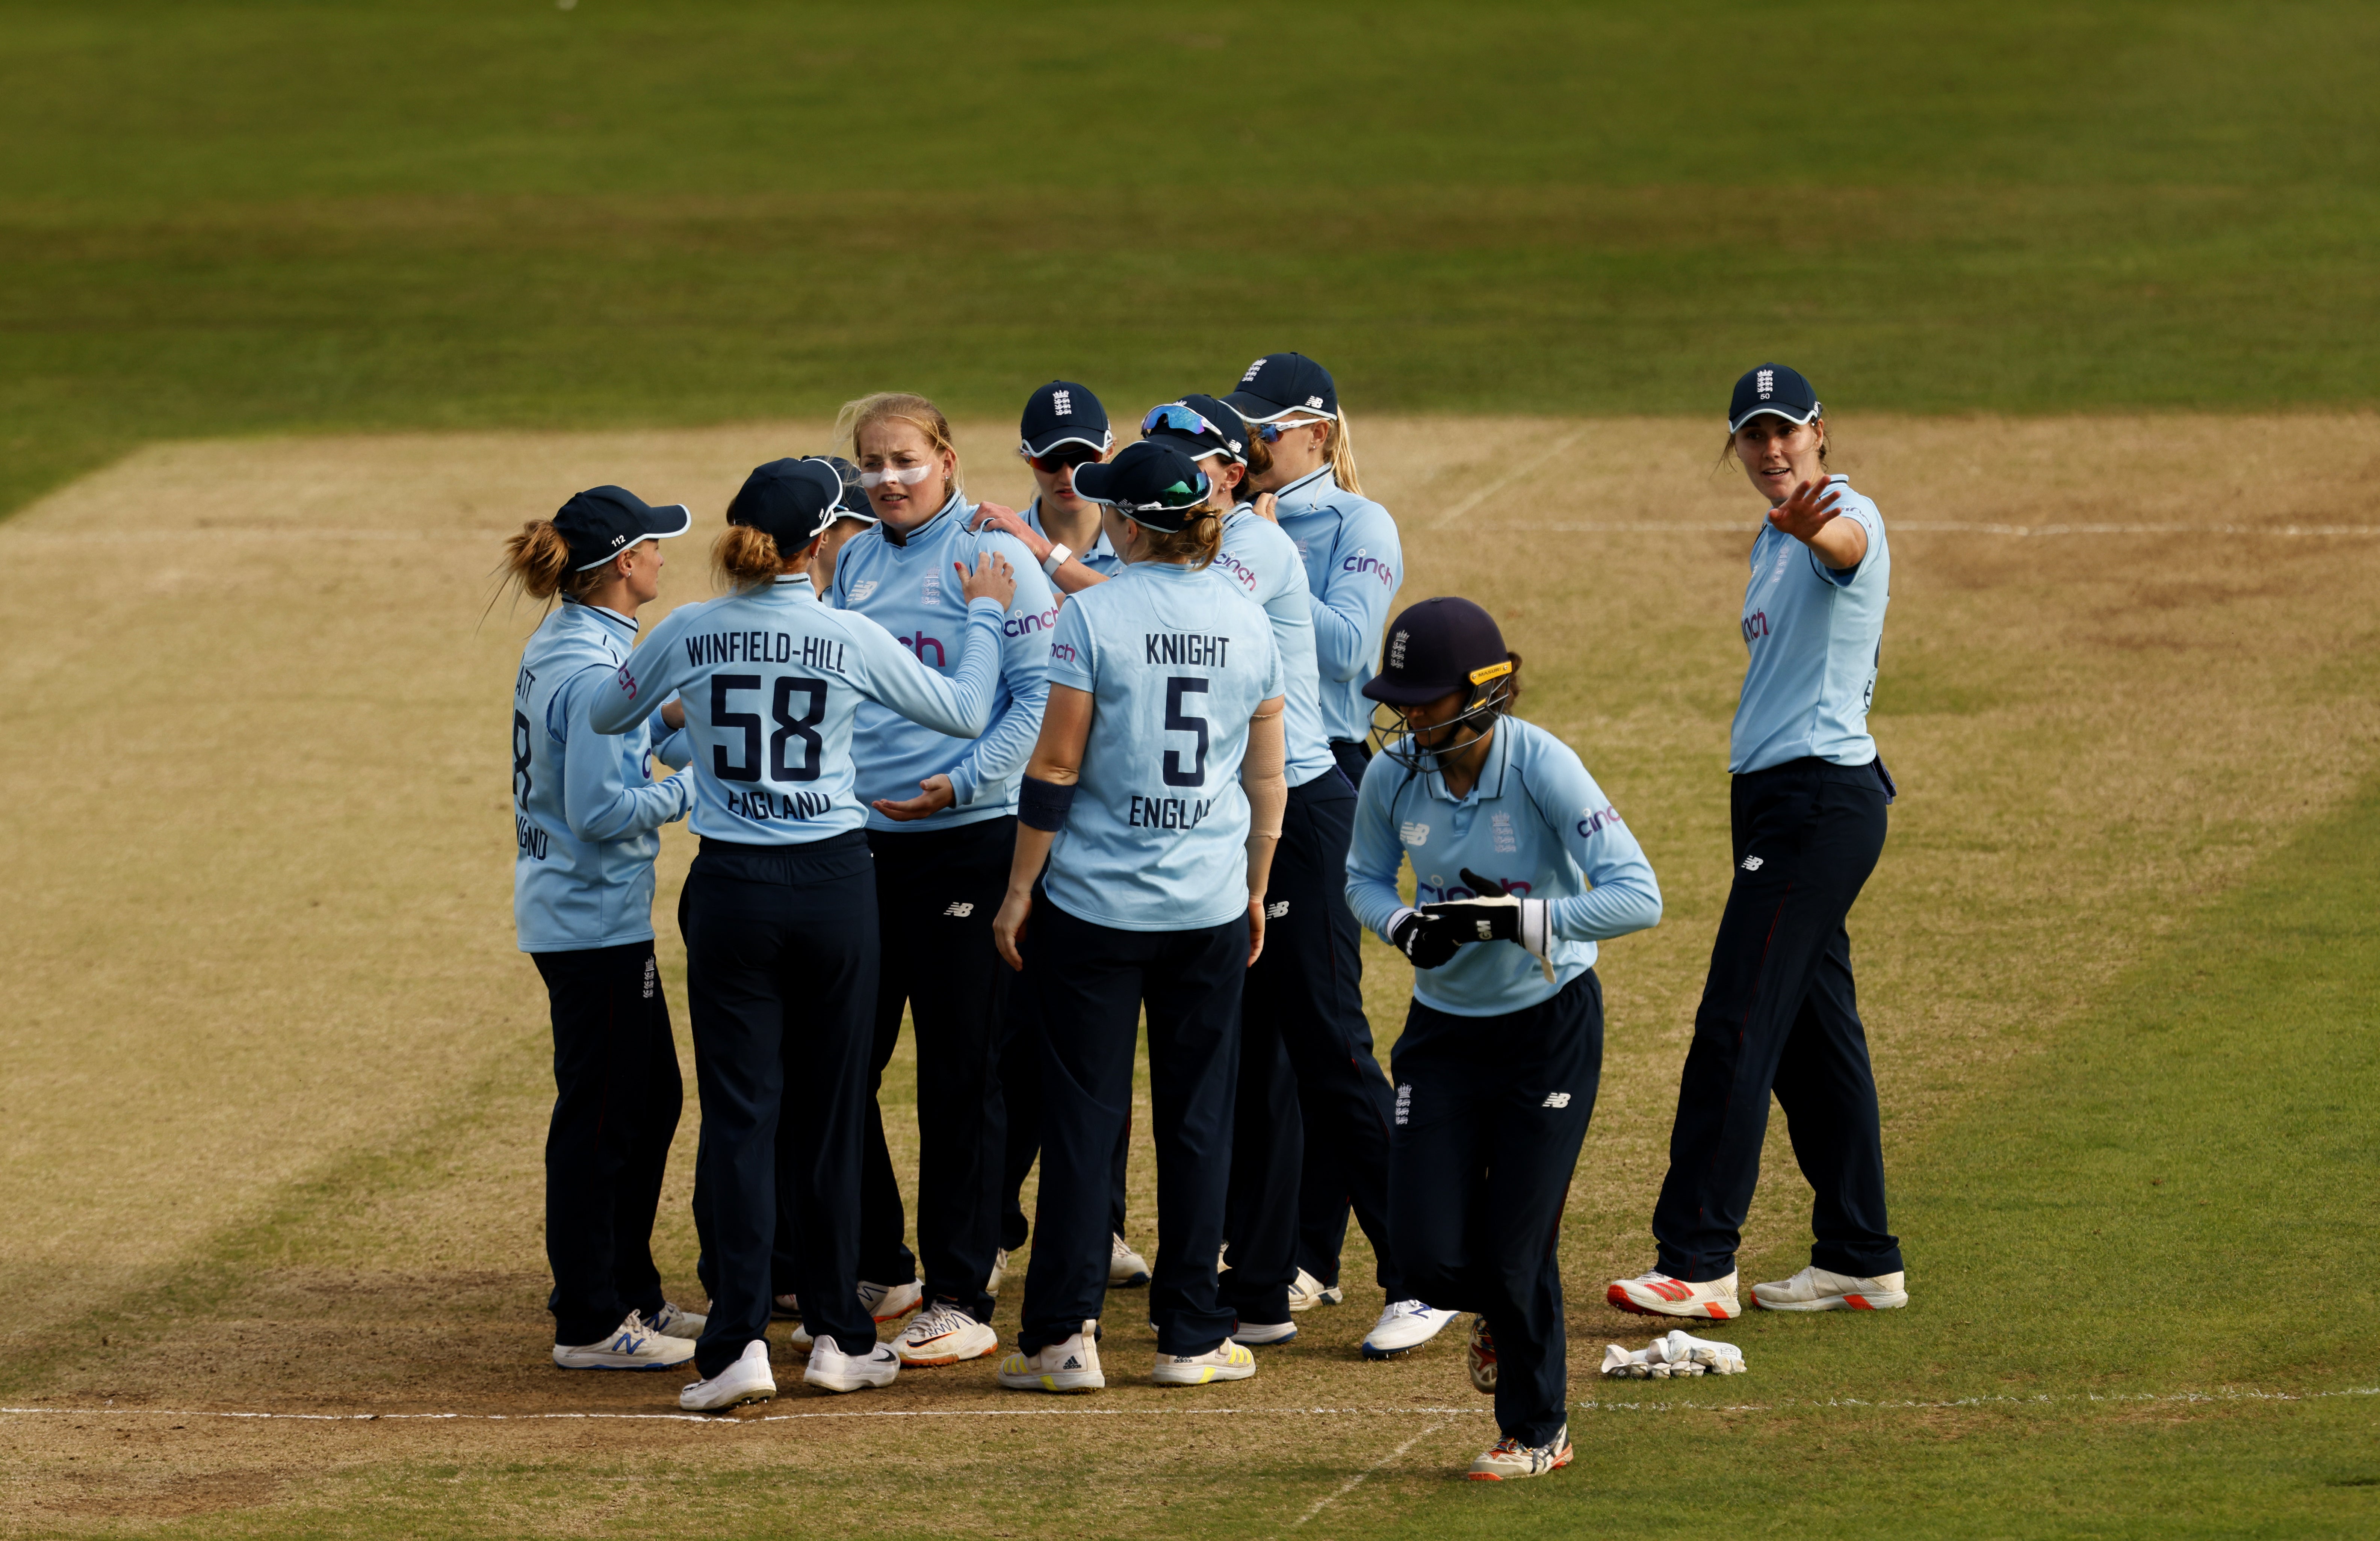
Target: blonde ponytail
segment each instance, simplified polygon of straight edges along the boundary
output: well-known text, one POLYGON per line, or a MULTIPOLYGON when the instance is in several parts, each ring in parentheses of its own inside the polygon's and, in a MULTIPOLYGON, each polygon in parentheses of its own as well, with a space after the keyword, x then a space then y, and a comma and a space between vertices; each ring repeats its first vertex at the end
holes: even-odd
POLYGON ((1185 565, 1196 572, 1210 565, 1220 553, 1223 537, 1221 516, 1210 506, 1190 511, 1186 526, 1181 531, 1160 531, 1143 526, 1144 532, 1148 537, 1150 560, 1185 565))
POLYGON ((604 569, 601 566, 578 572, 572 572, 568 544, 551 518, 527 521, 520 531, 507 540, 503 571, 528 597, 542 601, 551 600, 558 593, 579 594, 601 580, 604 569))
POLYGON ((1326 443, 1326 451, 1332 477, 1338 487, 1359 497, 1363 495, 1352 444, 1350 426, 1346 411, 1342 407, 1330 428, 1326 443))
POLYGON ((785 569, 776 540, 769 534, 750 526, 729 525, 715 540, 711 553, 713 571, 720 585, 736 594, 748 594, 770 586, 785 569))

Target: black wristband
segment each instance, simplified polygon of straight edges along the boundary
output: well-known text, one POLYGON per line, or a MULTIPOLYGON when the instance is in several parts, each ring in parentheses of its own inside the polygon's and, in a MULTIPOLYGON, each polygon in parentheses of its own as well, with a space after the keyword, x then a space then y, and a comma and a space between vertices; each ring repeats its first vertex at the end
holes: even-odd
POLYGON ((1026 826, 1050 833, 1062 829, 1076 790, 1075 783, 1058 783, 1035 778, 1027 774, 1022 780, 1018 817, 1026 826))

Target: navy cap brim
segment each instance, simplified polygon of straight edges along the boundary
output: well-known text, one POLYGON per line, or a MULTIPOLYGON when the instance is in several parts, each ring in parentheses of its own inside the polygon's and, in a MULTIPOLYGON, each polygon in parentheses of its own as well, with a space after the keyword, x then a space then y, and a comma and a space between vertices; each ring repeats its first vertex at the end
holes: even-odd
POLYGON ((1096 452, 1104 453, 1112 442, 1111 431, 1095 440, 1069 428, 1051 431, 1037 438, 1025 438, 1020 440, 1020 453, 1026 456, 1044 455, 1063 444, 1079 443, 1096 452))
MULTIPOLYGON (((684 504, 648 505, 634 544, 649 539, 668 539, 686 534, 692 527, 693 517, 690 508, 684 504)), ((615 550, 588 563, 582 564, 575 570, 585 571, 615 559, 623 551, 615 550)))
POLYGON ((1431 686, 1423 684, 1400 684, 1384 675, 1378 675, 1361 687, 1361 694, 1369 698, 1394 706, 1408 707, 1433 701, 1467 687, 1462 683, 1431 686))
POLYGON ((1318 418, 1325 416, 1317 409, 1301 406, 1290 406, 1278 403, 1246 391, 1235 391, 1219 398, 1249 423, 1268 422, 1299 412, 1318 418))
POLYGON ((1823 404, 1815 402, 1807 412, 1798 416, 1784 406, 1768 404, 1759 405, 1730 421, 1730 434, 1740 431, 1744 424, 1760 416, 1768 415, 1778 416, 1797 426, 1802 426, 1822 415, 1823 404))

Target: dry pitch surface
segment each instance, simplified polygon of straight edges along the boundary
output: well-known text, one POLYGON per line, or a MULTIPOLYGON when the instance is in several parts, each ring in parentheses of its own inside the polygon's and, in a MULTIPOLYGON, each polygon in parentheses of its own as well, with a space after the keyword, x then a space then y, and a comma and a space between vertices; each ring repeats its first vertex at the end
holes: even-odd
MULTIPOLYGON (((1089 1402, 1002 1396, 984 1364, 906 1376, 893 1392, 832 1401, 797 1391, 735 1425, 519 1416, 671 1412, 677 1376, 566 1376, 547 1366, 539 1190, 545 1074, 541 991, 510 939, 505 698, 530 608, 480 613, 500 536, 579 486, 612 480, 716 515, 751 464, 826 445, 818 423, 673 433, 274 440, 152 446, 0 525, 17 599, 5 647, 32 746, 6 768, 13 1007, 0 1029, 0 1171, 11 1198, 0 1268, 1 1401, 65 1411, 0 1416, 8 1526, 66 1531, 268 1506, 444 1505, 437 1486, 492 1470, 549 1473, 534 1492, 490 1489, 491 1527, 560 1533, 650 1519, 694 1476, 731 1507, 828 1499, 839 1530, 1203 1529, 1223 1521, 1331 1535, 1363 1528, 1484 1444, 1489 1424, 1462 1381, 1457 1333, 1399 1364, 1364 1365, 1354 1349, 1380 1303, 1363 1284, 1245 1384, 1165 1395, 1140 1384, 1139 1297, 1111 1297, 1115 1389, 1089 1402), (235 1420, 163 1412, 381 1413, 381 1422, 235 1420)), ((1896 572, 1876 728, 1904 792, 1884 863, 1852 922, 1892 1146, 1900 1148, 2058 1034, 2061 1017, 2294 826, 2341 801, 2380 742, 2371 674, 2380 551, 2362 501, 2380 467, 2380 419, 1844 419, 1838 460, 1891 520, 1896 572)), ((1401 517, 1414 597, 1460 591, 1490 606, 1528 661, 1528 714, 1574 744, 1650 851, 1670 906, 1660 930, 1607 949, 1610 1050, 1564 1238, 1577 1396, 1592 1396, 1594 1348, 1644 1330, 1601 1305, 1601 1281, 1650 1260, 1645 1229, 1700 969, 1726 880, 1724 740, 1742 655, 1732 625, 1755 507, 1735 473, 1710 471, 1717 430, 1667 420, 1376 419, 1359 424, 1367 487, 1401 517)), ((690 1091, 656 1249, 681 1301, 694 1295, 687 1195, 696 1118, 674 938, 662 928, 690 1091)), ((1791 1271, 1807 1198, 1779 1137, 1748 1240, 1755 1277, 1791 1271)), ((1002 428, 965 434, 975 492, 1016 502, 1023 481, 1002 428)), ((1400 1018, 1402 973, 1375 948, 1370 997, 1384 1051, 1400 1018)), ((700 538, 673 546, 664 603, 706 596, 700 538)), ((1147 1158, 1135 1162, 1136 1241, 1154 1246, 1147 1158)), ((690 842, 674 826, 663 855, 665 917, 690 842)))

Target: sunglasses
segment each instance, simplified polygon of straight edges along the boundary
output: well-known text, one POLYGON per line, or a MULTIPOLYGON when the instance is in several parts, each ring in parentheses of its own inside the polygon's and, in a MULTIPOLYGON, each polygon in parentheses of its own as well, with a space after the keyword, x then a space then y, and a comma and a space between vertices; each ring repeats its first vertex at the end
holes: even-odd
POLYGON ((1227 437, 1204 415, 1184 404, 1174 403, 1153 407, 1143 419, 1140 431, 1145 436, 1160 431, 1194 437, 1209 436, 1229 442, 1227 437))
POLYGON ((888 467, 879 470, 862 471, 858 477, 862 488, 873 489, 891 481, 905 487, 914 487, 921 482, 937 468, 929 464, 905 467, 888 467))
POLYGON ((1278 443, 1284 432, 1311 427, 1327 426, 1328 419, 1307 419, 1290 422, 1268 422, 1257 425, 1256 431, 1258 438, 1268 445, 1278 443))
POLYGON ((1020 450, 1022 455, 1034 469, 1047 474, 1099 461, 1104 451, 1081 443, 1066 443, 1054 447, 1046 454, 1035 455, 1020 450))

